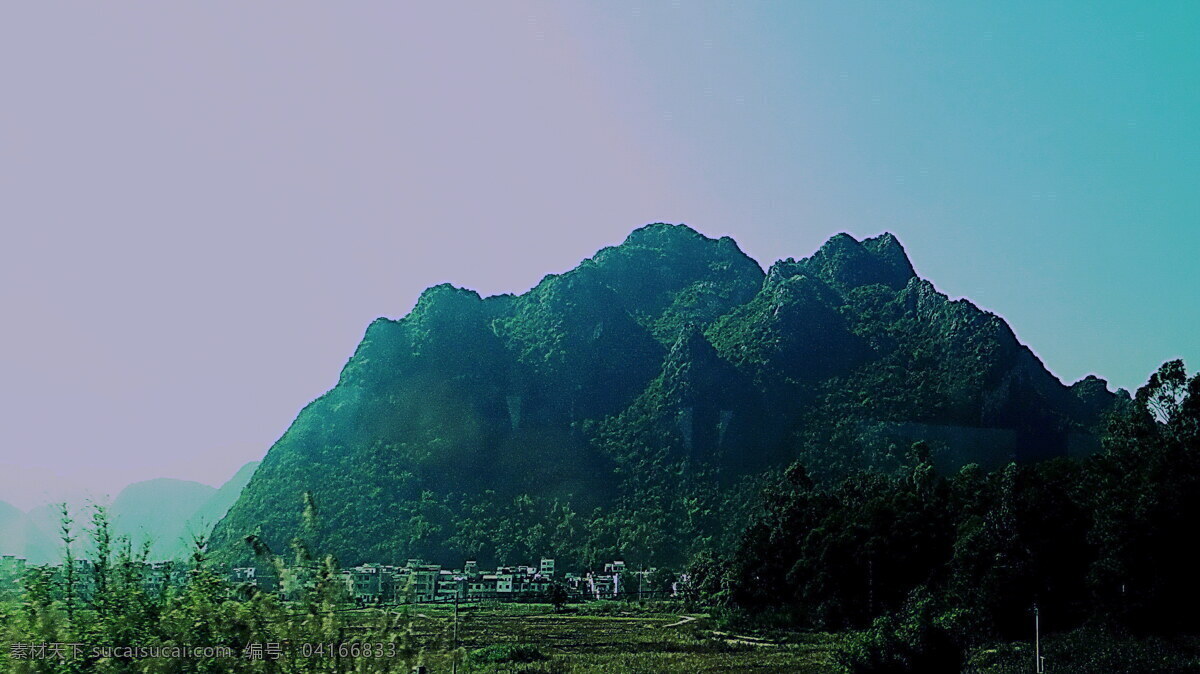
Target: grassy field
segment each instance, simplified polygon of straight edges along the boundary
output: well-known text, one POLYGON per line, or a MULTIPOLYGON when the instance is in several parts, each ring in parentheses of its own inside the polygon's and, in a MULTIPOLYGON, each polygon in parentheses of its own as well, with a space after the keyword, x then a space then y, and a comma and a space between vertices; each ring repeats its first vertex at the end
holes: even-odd
POLYGON ((724 632, 705 614, 681 613, 664 604, 640 606, 614 602, 573 608, 556 614, 549 605, 524 604, 463 606, 459 610, 457 651, 454 647, 453 608, 426 605, 410 609, 412 643, 422 650, 422 661, 432 672, 449 672, 456 657, 459 672, 514 672, 545 673, 574 672, 688 673, 703 672, 840 672, 835 663, 839 637, 823 634, 752 635, 724 632))

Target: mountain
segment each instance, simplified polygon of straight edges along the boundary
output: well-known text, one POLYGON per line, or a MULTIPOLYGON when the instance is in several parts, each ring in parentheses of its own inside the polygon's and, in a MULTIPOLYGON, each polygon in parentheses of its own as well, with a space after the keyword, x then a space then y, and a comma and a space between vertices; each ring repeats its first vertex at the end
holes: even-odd
POLYGON ((190 481, 162 478, 131 484, 121 492, 110 508, 117 535, 127 536, 136 543, 149 542, 151 559, 183 558, 188 556, 194 548, 193 537, 200 535, 207 536, 236 500, 256 469, 259 462, 248 462, 219 488, 190 481))
POLYGON ((1066 387, 1020 342, 1002 319, 963 300, 951 300, 917 275, 900 243, 891 233, 861 241, 839 233, 808 258, 779 260, 766 273, 730 239, 710 239, 684 226, 654 224, 635 230, 621 245, 605 248, 570 272, 548 276, 526 294, 488 297, 446 284, 427 289, 406 318, 374 320, 333 389, 308 405, 274 446, 213 535, 213 546, 223 561, 246 561, 250 554, 241 538, 252 533, 279 552, 303 532, 311 549, 353 563, 423 557, 454 564, 469 556, 502 563, 550 555, 581 564, 616 556, 647 563, 673 563, 730 535, 765 472, 800 460, 819 478, 833 480, 858 469, 895 470, 914 441, 926 441, 944 470, 975 462, 986 467, 1094 451, 1094 429, 1104 413, 1123 399, 1094 377, 1066 387), (317 506, 317 518, 300 516, 305 492, 317 506))
MULTIPOLYGON (((5 533, 9 531, 11 527, 23 519, 25 513, 8 503, 0 501, 0 533, 5 533)), ((0 536, 0 545, 8 539, 4 536, 0 536)), ((11 554, 6 551, 0 554, 11 554)))
POLYGON ((0 502, 0 555, 12 555, 25 558, 38 563, 58 558, 58 544, 53 531, 48 532, 39 527, 22 511, 8 503, 0 502))
POLYGON ((129 537, 136 544, 149 543, 150 559, 176 558, 187 549, 187 534, 183 524, 215 495, 218 489, 198 482, 166 478, 159 478, 132 484, 125 488, 112 503, 110 510, 115 533, 129 537))
POLYGON ((189 542, 191 534, 202 534, 207 535, 235 502, 259 464, 257 460, 244 465, 228 480, 220 487, 195 511, 191 514, 183 528, 189 542))
MULTIPOLYGON (((191 481, 163 478, 133 483, 122 490, 108 508, 114 535, 128 537, 136 549, 148 542, 151 560, 184 558, 192 552, 194 534, 207 535, 235 501, 259 463, 249 462, 219 488, 191 481)), ((25 513, 6 503, 0 502, 0 553, 24 557, 32 564, 55 563, 61 560, 60 511, 56 504, 42 505, 25 513)), ((82 531, 91 524, 90 501, 69 504, 77 539, 76 548, 84 551, 90 545, 82 531)))

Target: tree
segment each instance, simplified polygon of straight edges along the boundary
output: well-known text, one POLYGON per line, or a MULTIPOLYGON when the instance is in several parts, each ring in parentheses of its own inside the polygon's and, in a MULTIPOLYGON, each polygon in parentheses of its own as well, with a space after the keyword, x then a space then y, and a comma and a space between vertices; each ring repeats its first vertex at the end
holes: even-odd
POLYGON ((547 601, 552 604, 555 612, 561 612, 567 604, 569 597, 567 590, 560 582, 552 582, 548 588, 546 594, 547 601))

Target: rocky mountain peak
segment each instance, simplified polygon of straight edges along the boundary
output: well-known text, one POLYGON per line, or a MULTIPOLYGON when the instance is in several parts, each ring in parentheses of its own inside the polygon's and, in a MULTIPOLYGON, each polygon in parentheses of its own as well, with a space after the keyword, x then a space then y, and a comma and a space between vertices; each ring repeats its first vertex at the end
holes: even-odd
POLYGON ((892 234, 887 233, 860 242, 847 233, 840 233, 832 237, 812 256, 798 263, 807 272, 844 291, 864 285, 881 284, 896 290, 902 289, 916 274, 901 244, 892 234))
MULTIPOLYGON (((547 514, 566 502, 578 513, 610 508, 621 493, 639 505, 652 502, 648 485, 674 485, 685 465, 728 484, 801 459, 821 479, 833 479, 851 469, 895 467, 890 448, 924 438, 940 442, 948 463, 1020 460, 1066 455, 1068 434, 1086 434, 1110 400, 1099 380, 1081 382, 1073 396, 1015 337, 1002 319, 963 300, 951 300, 916 275, 901 243, 889 233, 860 241, 847 234, 835 235, 809 258, 776 262, 768 276, 728 238, 713 239, 683 225, 657 223, 637 229, 620 244, 603 249, 571 271, 548 277, 528 292, 483 300, 473 291, 443 284, 427 290, 407 318, 373 323, 335 389, 310 404, 274 447, 226 519, 214 531, 214 545, 229 560, 250 554, 238 546, 245 532, 261 527, 272 544, 285 546, 298 525, 292 504, 306 491, 330 504, 332 535, 316 542, 350 563, 409 558, 456 559, 464 548, 495 558, 514 553, 497 535, 499 520, 480 526, 479 513, 508 513, 512 497, 522 493, 547 514), (430 498, 437 504, 439 535, 406 526, 425 516, 430 498), (378 512, 396 513, 397 526, 378 527, 378 512), (471 523, 479 538, 465 542, 453 534, 471 523)), ((676 560, 687 546, 665 543, 645 553, 676 560)), ((541 554, 546 542, 524 542, 520 555, 541 554)), ((580 539, 557 542, 579 556, 580 539)), ((711 534, 698 528, 687 537, 711 534)))

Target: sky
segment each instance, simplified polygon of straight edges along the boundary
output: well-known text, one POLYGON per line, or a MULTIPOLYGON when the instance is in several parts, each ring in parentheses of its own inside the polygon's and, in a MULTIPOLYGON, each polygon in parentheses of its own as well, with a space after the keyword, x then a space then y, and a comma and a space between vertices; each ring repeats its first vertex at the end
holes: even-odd
POLYGON ((547 273, 564 271, 646 222, 684 222, 711 236, 730 235, 765 267, 777 258, 806 256, 840 230, 861 237, 891 230, 903 242, 921 276, 1004 317, 1056 375, 1069 383, 1092 372, 1131 390, 1162 362, 1179 356, 1200 365, 1200 124, 1200 6, 1193 3, 720 2, 331 3, 306 1, 68 3, 48 0, 0 6, 0 500, 25 508, 74 494, 114 495, 129 482, 167 476, 219 485, 247 461, 260 459, 305 404, 329 388, 373 317, 405 315, 426 286, 448 281, 487 294, 525 291, 547 273))

